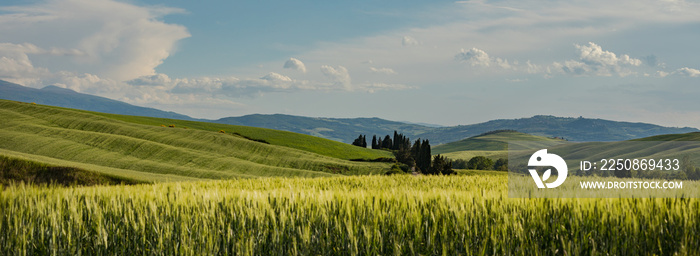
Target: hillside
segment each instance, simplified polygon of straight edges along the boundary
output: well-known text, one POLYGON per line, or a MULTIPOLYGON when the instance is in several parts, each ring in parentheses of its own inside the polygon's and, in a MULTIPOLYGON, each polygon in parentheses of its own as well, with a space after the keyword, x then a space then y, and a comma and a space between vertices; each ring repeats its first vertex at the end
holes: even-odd
POLYGON ((38 104, 85 110, 108 113, 128 115, 146 116, 188 120, 196 120, 188 116, 172 112, 163 111, 156 109, 136 106, 123 102, 102 97, 86 94, 76 92, 72 90, 53 86, 47 86, 41 89, 32 88, 0 80, 0 99, 27 102, 33 102, 38 104))
MULTIPOLYGON (((680 160, 687 156, 693 166, 697 166, 700 162, 700 142, 700 133, 692 132, 694 133, 662 135, 627 141, 609 142, 596 142, 570 143, 553 146, 548 148, 548 151, 556 154, 565 159, 570 170, 574 170, 578 169, 581 161, 589 161, 596 162, 602 159, 678 159, 680 160)), ((511 159, 520 159, 519 162, 526 162, 533 152, 532 150, 522 150, 511 155, 511 159)))
POLYGON ((528 134, 510 130, 499 130, 486 133, 458 141, 440 145, 433 147, 432 154, 440 154, 451 159, 458 159, 469 160, 473 157, 478 156, 484 156, 495 160, 501 158, 508 158, 508 148, 509 144, 519 148, 524 148, 537 149, 550 147, 554 145, 563 144, 569 142, 560 139, 550 138, 528 134))
POLYGON ((256 128, 182 121, 192 125, 186 128, 170 122, 175 120, 114 115, 0 100, 0 115, 3 121, 0 125, 0 155, 54 166, 69 167, 92 171, 112 177, 141 181, 163 181, 272 176, 297 176, 306 177, 329 176, 340 174, 357 174, 380 173, 389 165, 385 163, 351 162, 334 156, 342 155, 347 159, 372 159, 391 156, 388 152, 367 149, 306 135, 256 128), (296 145, 300 140, 306 144, 296 145), (159 125, 139 124, 151 123, 159 125))
POLYGON ((282 130, 311 135, 347 143, 350 143, 361 134, 367 135, 371 140, 372 135, 384 136, 388 134, 393 134, 394 131, 399 131, 412 138, 416 137, 419 134, 430 131, 435 128, 422 125, 391 121, 378 118, 317 118, 287 115, 278 114, 268 115, 255 114, 238 117, 230 117, 212 121, 218 123, 268 128, 270 129, 282 130))
POLYGON ((433 154, 442 154, 463 151, 499 151, 508 150, 508 143, 514 143, 521 147, 528 148, 543 148, 568 142, 564 141, 565 140, 532 135, 510 130, 491 132, 454 142, 443 144, 436 146, 432 149, 433 154))
POLYGON ((500 119, 476 124, 447 127, 430 127, 421 125, 390 121, 378 118, 316 118, 276 114, 272 115, 255 115, 224 118, 212 122, 267 128, 297 132, 349 143, 361 133, 370 136, 391 134, 396 130, 413 139, 421 138, 430 140, 433 145, 443 144, 461 140, 496 130, 515 130, 525 133, 545 137, 562 137, 570 141, 615 141, 635 139, 664 134, 676 134, 700 131, 696 128, 686 127, 682 128, 668 127, 645 123, 622 122, 599 119, 546 116, 534 116, 529 118, 511 119, 500 119))
POLYGON ((696 128, 686 127, 682 128, 668 127, 644 123, 622 122, 598 119, 545 116, 536 116, 529 118, 492 120, 484 123, 441 128, 437 128, 417 136, 430 139, 431 143, 439 144, 457 141, 491 131, 498 130, 515 130, 529 134, 547 137, 562 137, 570 141, 617 141, 635 139, 664 134, 676 134, 700 131, 696 128))

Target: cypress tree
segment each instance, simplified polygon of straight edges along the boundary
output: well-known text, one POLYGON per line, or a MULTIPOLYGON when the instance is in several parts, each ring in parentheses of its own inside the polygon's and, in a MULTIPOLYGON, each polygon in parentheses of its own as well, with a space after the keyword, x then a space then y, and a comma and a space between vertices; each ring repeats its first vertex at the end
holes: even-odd
POLYGON ((426 139, 421 143, 419 152, 420 156, 419 155, 420 160, 419 167, 425 172, 429 171, 429 169, 431 165, 432 156, 431 155, 431 150, 429 142, 430 141, 426 139))
POLYGON ((391 149, 392 147, 392 140, 390 136, 388 135, 386 135, 383 142, 382 143, 382 148, 384 148, 391 149))

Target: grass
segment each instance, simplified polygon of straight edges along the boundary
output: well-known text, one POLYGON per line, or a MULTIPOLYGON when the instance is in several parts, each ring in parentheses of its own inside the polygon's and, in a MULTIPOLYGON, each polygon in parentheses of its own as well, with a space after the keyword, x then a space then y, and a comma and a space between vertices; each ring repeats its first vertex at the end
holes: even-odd
POLYGON ((101 113, 92 113, 100 116, 129 123, 153 126, 170 125, 174 125, 175 127, 217 132, 222 131, 244 137, 253 140, 265 141, 273 145, 288 147, 327 156, 346 160, 357 159, 362 159, 371 160, 383 157, 394 157, 390 152, 375 150, 353 146, 352 147, 347 144, 331 140, 307 135, 284 131, 253 127, 222 124, 201 122, 159 118, 135 116, 130 116, 101 113))
MULTIPOLYGON (((578 169, 580 162, 584 160, 588 161, 597 162, 603 159, 680 159, 687 156, 693 165, 700 165, 700 133, 688 133, 686 134, 680 134, 656 136, 638 140, 614 142, 589 142, 564 144, 553 146, 548 148, 549 152, 555 153, 566 160, 569 169, 578 169)), ((510 158, 514 161, 525 163, 534 150, 519 150, 512 152, 510 158)))
POLYGON ((472 158, 476 156, 483 156, 494 160, 495 161, 500 158, 508 159, 508 150, 492 151, 469 150, 467 151, 459 151, 441 154, 450 159, 462 159, 468 161, 472 158))
POLYGON ((73 167, 56 166, 20 158, 10 157, 0 155, 0 185, 9 185, 17 183, 38 184, 55 184, 64 186, 85 185, 103 185, 132 184, 137 183, 131 180, 114 177, 95 172, 73 167))
POLYGON ((218 255, 226 254, 247 255, 592 255, 695 255, 700 245, 700 199, 549 199, 507 198, 508 178, 504 175, 451 176, 447 177, 399 175, 315 178, 270 178, 201 182, 163 183, 146 185, 73 188, 10 186, 0 192, 0 255, 45 255, 54 254, 83 255, 218 255))
POLYGON ((206 123, 189 122, 183 123, 192 126, 185 130, 180 123, 164 123, 165 127, 141 124, 137 122, 163 123, 170 120, 100 114, 91 112, 13 102, 2 100, 0 104, 0 116, 4 120, 0 125, 0 155, 19 157, 44 163, 90 170, 114 177, 146 182, 197 179, 218 179, 279 176, 319 177, 324 176, 381 173, 390 166, 386 163, 354 162, 318 153, 334 149, 350 158, 372 158, 376 156, 389 156, 388 152, 366 149, 305 135, 248 127, 238 127, 215 125, 208 131, 206 123), (308 152, 302 148, 312 148, 308 152), (218 133, 222 129, 227 133, 218 133), (261 143, 258 139, 269 143, 261 143))
POLYGON ((456 169, 453 171, 455 171, 457 175, 470 176, 498 176, 496 177, 503 176, 507 176, 508 172, 497 171, 491 170, 480 170, 460 169, 456 169))
POLYGON ((519 147, 528 148, 544 148, 555 145, 566 143, 567 142, 563 140, 538 136, 512 131, 504 131, 482 135, 472 137, 462 140, 439 145, 434 147, 432 151, 433 154, 442 154, 465 151, 507 151, 509 142, 514 143, 519 147))

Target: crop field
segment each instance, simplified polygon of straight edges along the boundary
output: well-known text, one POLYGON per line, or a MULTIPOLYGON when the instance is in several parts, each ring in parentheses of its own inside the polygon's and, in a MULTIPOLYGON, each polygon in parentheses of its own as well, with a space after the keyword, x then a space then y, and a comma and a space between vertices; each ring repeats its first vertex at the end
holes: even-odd
POLYGON ((442 154, 444 156, 448 158, 453 160, 460 159, 467 161, 474 157, 479 156, 483 156, 494 160, 494 161, 500 158, 508 158, 508 150, 492 151, 487 151, 469 150, 466 151, 459 151, 446 153, 442 154))
POLYGON ((511 199, 507 197, 507 177, 490 175, 435 177, 399 175, 314 178, 268 178, 89 187, 33 187, 14 184, 0 190, 0 255, 47 255, 56 254, 79 255, 214 255, 225 254, 248 255, 585 255, 679 255, 697 254, 700 243, 700 199, 511 199))

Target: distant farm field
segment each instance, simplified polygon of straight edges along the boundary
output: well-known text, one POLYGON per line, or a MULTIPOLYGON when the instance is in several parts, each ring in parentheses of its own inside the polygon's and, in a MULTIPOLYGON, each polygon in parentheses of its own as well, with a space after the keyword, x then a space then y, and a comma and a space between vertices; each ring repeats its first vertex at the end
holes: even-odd
POLYGON ((166 183, 126 186, 73 187, 69 188, 12 186, 0 190, 0 254, 5 255, 149 255, 153 254, 204 255, 234 254, 239 255, 561 255, 681 255, 696 254, 700 244, 700 199, 508 199, 507 194, 507 179, 506 175, 448 176, 421 176, 399 175, 314 178, 267 178, 201 182, 166 183))
POLYGON ((468 161, 472 158, 478 156, 483 156, 492 159, 497 159, 501 158, 508 159, 508 150, 492 151, 468 150, 470 151, 459 151, 441 154, 448 158, 453 160, 460 159, 468 161))

